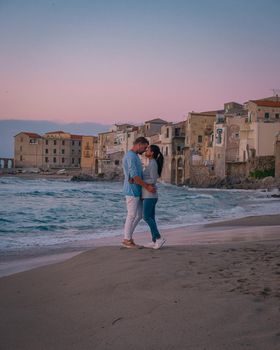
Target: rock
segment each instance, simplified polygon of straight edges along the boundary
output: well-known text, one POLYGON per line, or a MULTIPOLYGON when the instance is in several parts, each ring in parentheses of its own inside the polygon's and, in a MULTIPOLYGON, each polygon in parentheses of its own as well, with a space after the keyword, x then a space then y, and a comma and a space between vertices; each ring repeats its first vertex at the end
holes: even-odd
POLYGON ((71 179, 71 181, 77 181, 75 182, 86 181, 96 181, 97 179, 91 175, 86 174, 82 174, 81 172, 81 174, 73 176, 71 179))

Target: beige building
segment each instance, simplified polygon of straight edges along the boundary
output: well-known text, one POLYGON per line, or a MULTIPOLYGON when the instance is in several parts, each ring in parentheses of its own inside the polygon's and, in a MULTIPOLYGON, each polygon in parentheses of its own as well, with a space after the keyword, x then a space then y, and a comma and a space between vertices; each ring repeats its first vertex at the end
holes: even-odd
POLYGON ((240 131, 240 147, 239 151, 240 159, 244 162, 248 161, 250 158, 259 157, 270 156, 274 155, 274 142, 276 134, 280 131, 280 100, 276 97, 271 97, 271 98, 259 100, 252 100, 245 103, 245 108, 248 113, 248 118, 244 123, 240 131))
POLYGON ((216 121, 214 125, 213 144, 213 155, 215 175, 221 178, 226 177, 226 163, 235 163, 240 161, 239 149, 240 147, 240 129, 245 122, 247 115, 247 111, 243 107, 243 106, 234 102, 224 104, 224 108, 225 112, 221 114, 217 114, 216 121))
POLYGON ((98 154, 97 149, 98 142, 98 138, 94 136, 82 136, 81 160, 81 166, 82 172, 90 174, 96 174, 98 170, 98 162, 97 158, 98 154))
POLYGON ((144 124, 143 136, 148 137, 153 136, 151 135, 159 134, 163 125, 167 124, 167 122, 165 120, 158 118, 150 120, 149 120, 144 123, 144 124))
POLYGON ((79 168, 81 164, 81 153, 82 135, 74 135, 61 131, 55 131, 53 132, 49 132, 43 135, 43 169, 68 168, 79 168))
POLYGON ((192 112, 188 114, 185 125, 185 152, 184 181, 198 185, 197 180, 201 173, 205 174, 213 171, 214 158, 213 147, 214 124, 216 120, 216 114, 224 112, 222 111, 211 111, 205 112, 198 113, 192 112))
POLYGON ((15 150, 15 166, 18 167, 29 168, 33 167, 40 168, 44 170, 52 169, 71 168, 79 168, 81 161, 81 151, 82 135, 73 135, 60 131, 55 131, 53 132, 48 132, 42 136, 34 133, 22 132, 16 135, 14 144, 15 150))
POLYGON ((42 152, 43 140, 41 136, 37 133, 25 132, 21 132, 14 136, 14 166, 17 168, 38 168, 42 167, 42 152))
POLYGON ((214 128, 214 124, 216 120, 216 115, 220 111, 212 111, 210 112, 195 113, 193 112, 189 113, 186 121, 185 144, 186 147, 190 148, 190 152, 192 157, 191 162, 198 162, 202 163, 204 161, 209 159, 209 152, 208 148, 213 146, 209 143, 211 140, 211 136, 213 133, 214 128))
POLYGON ((270 167, 271 159, 274 155, 275 151, 275 146, 274 144, 275 136, 280 130, 280 123, 279 118, 280 108, 280 104, 277 97, 273 97, 266 99, 249 101, 242 106, 237 104, 229 106, 225 103, 225 113, 221 114, 217 114, 214 130, 214 163, 215 175, 221 178, 230 177, 241 178, 248 175, 257 168, 263 170, 270 167))
POLYGON ((161 150, 164 157, 164 165, 161 178, 163 182, 179 185, 184 183, 184 162, 185 132, 185 122, 181 122, 179 123, 167 123, 161 127, 160 136, 158 142, 152 142, 159 146, 161 150))
POLYGON ((276 135, 275 142, 275 178, 280 181, 280 132, 276 135))

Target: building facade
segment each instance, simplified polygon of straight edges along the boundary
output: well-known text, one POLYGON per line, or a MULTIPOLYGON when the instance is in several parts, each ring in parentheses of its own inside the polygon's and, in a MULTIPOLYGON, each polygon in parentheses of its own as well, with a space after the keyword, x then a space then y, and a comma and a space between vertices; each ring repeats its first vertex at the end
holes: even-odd
POLYGON ((82 136, 69 134, 62 131, 57 131, 53 132, 48 132, 42 136, 34 133, 22 132, 16 135, 14 140, 15 168, 40 168, 43 170, 67 168, 80 168, 81 160, 81 156, 82 136))
POLYGON ((42 154, 43 139, 40 135, 36 133, 26 132, 21 132, 14 136, 14 164, 15 168, 38 168, 42 167, 43 163, 42 154))

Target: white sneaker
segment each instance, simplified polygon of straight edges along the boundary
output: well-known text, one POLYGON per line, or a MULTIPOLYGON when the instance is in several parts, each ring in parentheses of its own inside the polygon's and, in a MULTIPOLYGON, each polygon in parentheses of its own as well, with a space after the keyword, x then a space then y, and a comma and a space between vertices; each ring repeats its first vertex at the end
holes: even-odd
POLYGON ((153 249, 159 249, 165 244, 166 240, 166 239, 162 237, 163 238, 161 238, 157 240, 156 241, 153 246, 153 249))
POLYGON ((154 242, 150 242, 150 243, 145 244, 144 247, 149 248, 154 248, 155 243, 154 242))

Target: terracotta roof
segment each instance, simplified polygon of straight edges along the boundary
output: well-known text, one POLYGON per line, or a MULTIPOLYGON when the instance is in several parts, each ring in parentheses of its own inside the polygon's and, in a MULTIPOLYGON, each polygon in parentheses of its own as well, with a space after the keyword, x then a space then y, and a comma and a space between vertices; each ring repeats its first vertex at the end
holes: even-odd
POLYGON ((63 131, 54 131, 45 133, 46 134, 65 134, 65 132, 63 131))
POLYGON ((39 134, 30 132, 20 132, 20 133, 16 135, 16 136, 22 133, 27 135, 31 138, 41 138, 41 136, 39 134))
POLYGON ((211 117, 215 117, 216 115, 216 113, 214 113, 208 112, 210 113, 204 112, 200 113, 194 112, 189 113, 194 116, 200 116, 211 117))
POLYGON ((252 100, 250 101, 254 103, 258 106, 263 107, 269 107, 280 108, 280 100, 278 101, 261 100, 252 100))
POLYGON ((82 135, 72 135, 71 133, 71 139, 83 140, 82 139, 82 135))

